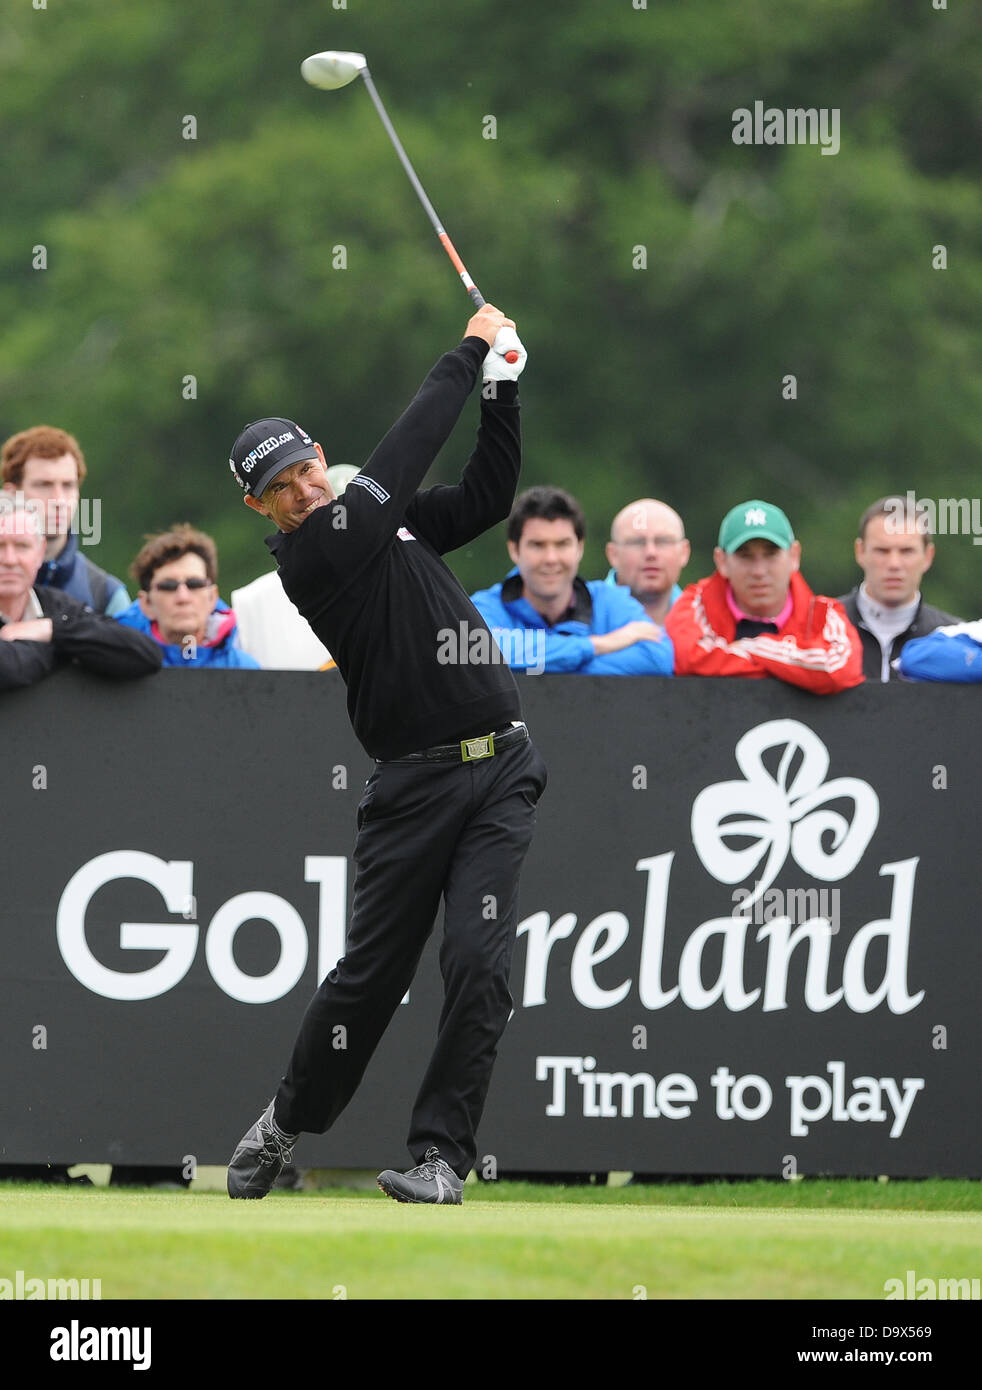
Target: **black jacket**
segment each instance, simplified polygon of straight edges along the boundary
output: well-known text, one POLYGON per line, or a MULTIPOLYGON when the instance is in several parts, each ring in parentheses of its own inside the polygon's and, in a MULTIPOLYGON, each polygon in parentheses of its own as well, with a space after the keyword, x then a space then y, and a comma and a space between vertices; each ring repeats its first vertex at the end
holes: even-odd
MULTIPOLYGON (((857 601, 859 585, 854 590, 838 599, 843 605, 848 616, 859 633, 863 650, 863 672, 868 681, 881 682, 882 654, 879 640, 864 624, 859 613, 857 601)), ((923 636, 941 626, 964 621, 926 604, 921 599, 913 620, 909 627, 894 639, 890 653, 890 663, 895 660, 906 643, 915 638, 923 636)), ((896 675, 891 666, 890 678, 895 679, 896 675)))
POLYGON ((482 397, 476 446, 458 483, 418 490, 437 453, 448 438, 478 378, 488 347, 481 338, 470 337, 439 359, 412 402, 335 504, 313 510, 296 530, 267 538, 287 595, 332 655, 346 684, 348 712, 357 737, 371 757, 390 760, 416 750, 497 729, 522 716, 517 685, 482 618, 441 557, 509 517, 520 469, 521 451, 517 382, 499 382, 494 399, 482 397), (442 665, 441 652, 446 634, 459 635, 464 659, 442 665), (468 660, 472 632, 487 639, 484 659, 468 660))
POLYGON ((120 678, 138 677, 158 671, 163 663, 161 649, 153 639, 120 624, 116 620, 94 612, 90 606, 59 590, 39 586, 33 590, 44 616, 52 620, 52 638, 49 643, 27 640, 0 641, 0 690, 26 687, 49 675, 67 662, 74 662, 97 674, 120 678))

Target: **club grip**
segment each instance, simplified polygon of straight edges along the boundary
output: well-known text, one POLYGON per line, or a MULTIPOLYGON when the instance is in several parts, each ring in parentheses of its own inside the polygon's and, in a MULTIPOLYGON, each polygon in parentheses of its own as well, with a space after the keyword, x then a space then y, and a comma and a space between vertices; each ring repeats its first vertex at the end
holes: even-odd
MULTIPOLYGON (((467 291, 477 309, 479 309, 487 303, 476 286, 473 286, 467 291)), ((518 360, 520 355, 517 351, 512 350, 504 354, 506 361, 512 364, 518 360)))

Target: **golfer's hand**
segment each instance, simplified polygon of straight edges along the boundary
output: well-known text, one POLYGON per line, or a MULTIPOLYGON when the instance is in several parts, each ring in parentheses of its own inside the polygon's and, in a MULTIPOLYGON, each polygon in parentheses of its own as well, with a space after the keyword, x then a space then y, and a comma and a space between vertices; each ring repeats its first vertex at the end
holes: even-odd
POLYGON ((515 322, 504 315, 502 311, 489 304, 485 304, 469 321, 464 336, 476 336, 484 338, 490 348, 494 343, 500 329, 504 327, 515 329, 515 322))
POLYGON ((517 381, 527 361, 527 353, 514 328, 507 326, 500 328, 492 347, 488 353, 483 364, 483 381, 517 381))
POLYGON ((490 349, 483 363, 483 378, 484 382, 517 380, 523 369, 527 359, 527 353, 515 330, 515 323, 492 305, 487 304, 469 321, 465 336, 480 336, 488 342, 490 349))

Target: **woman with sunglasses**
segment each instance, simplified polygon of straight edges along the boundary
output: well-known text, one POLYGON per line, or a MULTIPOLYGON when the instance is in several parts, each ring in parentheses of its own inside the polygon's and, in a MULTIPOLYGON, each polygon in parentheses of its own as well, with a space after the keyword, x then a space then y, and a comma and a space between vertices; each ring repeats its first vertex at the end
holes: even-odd
POLYGON ((119 622, 152 636, 161 646, 164 666, 259 669, 258 661, 241 649, 234 612, 218 596, 217 578, 218 570, 217 551, 213 538, 183 523, 160 535, 149 537, 130 568, 139 588, 137 600, 117 616, 119 622))

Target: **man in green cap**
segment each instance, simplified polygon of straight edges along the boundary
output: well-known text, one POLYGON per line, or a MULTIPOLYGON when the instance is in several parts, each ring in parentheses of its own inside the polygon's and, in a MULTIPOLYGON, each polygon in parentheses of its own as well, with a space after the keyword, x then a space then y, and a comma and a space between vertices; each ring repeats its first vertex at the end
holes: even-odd
POLYGON ((764 677, 770 675, 816 693, 831 694, 863 682, 861 639, 837 600, 814 594, 799 573, 801 547, 783 510, 756 498, 733 507, 723 520, 714 554, 716 573, 687 587, 668 614, 666 628, 675 648, 675 675, 764 677))

